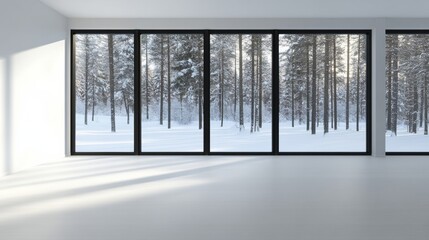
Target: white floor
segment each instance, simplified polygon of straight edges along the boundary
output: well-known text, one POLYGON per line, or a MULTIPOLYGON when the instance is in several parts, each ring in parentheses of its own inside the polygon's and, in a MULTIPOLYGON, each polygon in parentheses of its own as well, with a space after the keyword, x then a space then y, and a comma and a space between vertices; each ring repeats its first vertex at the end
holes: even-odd
POLYGON ((233 157, 223 156, 219 157, 74 157, 67 161, 43 165, 28 171, 0 178, 0 240, 161 240, 327 240, 429 240, 429 157, 391 157, 383 158, 361 157, 233 157))

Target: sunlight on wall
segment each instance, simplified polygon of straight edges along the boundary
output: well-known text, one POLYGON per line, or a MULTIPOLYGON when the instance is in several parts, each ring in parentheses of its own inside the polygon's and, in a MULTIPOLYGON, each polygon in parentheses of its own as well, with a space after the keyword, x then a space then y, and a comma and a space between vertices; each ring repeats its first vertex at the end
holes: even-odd
POLYGON ((6 171, 5 161, 4 157, 6 156, 4 154, 6 149, 5 148, 6 143, 5 140, 5 136, 4 134, 6 129, 5 128, 5 110, 6 112, 5 105, 7 104, 5 100, 5 93, 6 71, 6 61, 5 59, 0 57, 0 176, 4 175, 6 171))
POLYGON ((13 134, 13 139, 11 140, 12 150, 12 172, 50 160, 54 157, 64 156, 64 93, 65 83, 64 79, 65 65, 65 41, 61 40, 53 43, 35 48, 12 55, 10 63, 11 101, 11 130, 13 134))

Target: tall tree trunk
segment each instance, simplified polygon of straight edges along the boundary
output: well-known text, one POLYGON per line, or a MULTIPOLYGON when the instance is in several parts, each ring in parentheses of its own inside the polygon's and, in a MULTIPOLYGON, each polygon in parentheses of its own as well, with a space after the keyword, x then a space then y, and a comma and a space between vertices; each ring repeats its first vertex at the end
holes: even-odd
POLYGON ((259 81, 260 83, 259 75, 260 71, 259 67, 259 63, 260 59, 259 58, 260 36, 259 35, 255 37, 255 55, 256 53, 255 66, 256 70, 255 77, 255 110, 254 117, 255 121, 254 125, 254 129, 255 133, 258 129, 259 127, 259 102, 259 81))
POLYGON ((329 131, 329 54, 330 50, 329 45, 329 35, 325 35, 325 47, 324 76, 324 107, 323 116, 324 134, 328 133, 329 131))
POLYGON ((221 53, 221 127, 223 127, 224 121, 224 87, 224 81, 225 75, 224 70, 225 72, 224 67, 225 63, 224 62, 224 48, 222 44, 221 53))
POLYGON ((295 113, 295 99, 294 78, 294 73, 295 69, 294 64, 294 59, 293 57, 291 58, 292 72, 290 77, 291 85, 291 121, 292 127, 294 127, 295 113))
POLYGON ((161 80, 160 87, 160 125, 163 125, 163 110, 164 92, 164 35, 161 35, 161 54, 160 73, 160 82, 161 80))
POLYGON ((181 94, 179 95, 180 107, 180 121, 183 121, 183 94, 181 94))
MULTIPOLYGON (((218 53, 218 60, 219 58, 218 65, 218 87, 217 91, 218 99, 217 97, 218 111, 218 117, 221 123, 220 127, 221 126, 222 128, 222 72, 221 53, 221 49, 218 53)), ((223 42, 221 42, 221 45, 223 45, 223 42)))
POLYGON ((387 124, 386 129, 390 131, 392 128, 392 49, 391 51, 392 45, 392 40, 390 36, 387 36, 387 86, 387 124))
POLYGON ((255 56, 255 46, 254 35, 252 35, 251 38, 251 81, 251 123, 250 132, 253 132, 254 122, 255 101, 255 56))
POLYGON ((236 120, 236 116, 237 102, 237 43, 235 40, 234 45, 234 120, 236 120))
POLYGON ((350 129, 349 128, 350 116, 350 36, 348 33, 347 38, 347 63, 346 70, 347 68, 346 83, 346 130, 350 129))
POLYGON ((307 43, 306 46, 306 130, 309 131, 310 129, 310 92, 309 88, 310 80, 310 56, 309 52, 310 50, 310 43, 307 43))
POLYGON ((419 119, 419 128, 422 128, 423 124, 423 119, 424 103, 424 91, 423 82, 420 86, 420 102, 419 119))
POLYGON ((110 98, 111 119, 111 132, 116 132, 115 115, 115 95, 114 97, 115 89, 114 69, 113 50, 113 36, 112 34, 108 34, 108 43, 109 63, 109 78, 110 98))
POLYGON ((95 111, 96 100, 95 99, 95 77, 92 77, 92 121, 94 121, 95 111))
POLYGON ((242 38, 242 34, 239 34, 239 121, 240 131, 243 130, 244 130, 244 120, 243 101, 243 59, 242 38))
MULTIPOLYGON (((198 92, 198 103, 199 121, 199 129, 202 129, 203 127, 203 105, 202 101, 203 89, 203 73, 201 65, 198 69, 199 69, 199 73, 198 92)), ((203 63, 203 55, 202 48, 201 44, 203 43, 202 41, 198 44, 199 48, 199 60, 200 64, 203 63)))
MULTIPOLYGON (((333 69, 332 58, 333 54, 330 53, 329 58, 330 58, 329 63, 329 81, 330 103, 330 119, 331 127, 333 130, 334 126, 334 103, 333 80, 333 69)), ((333 49, 332 44, 330 42, 330 49, 334 50, 333 49)), ((332 36, 330 36, 330 41, 332 40, 332 36)))
POLYGON ((413 80, 413 104, 412 121, 413 119, 412 126, 412 131, 413 133, 417 133, 417 129, 418 113, 418 86, 417 75, 413 80))
POLYGON ((259 112, 258 118, 259 117, 258 123, 259 125, 259 129, 262 128, 263 124, 262 119, 263 119, 262 115, 263 105, 263 88, 262 90, 263 84, 262 85, 263 75, 263 67, 262 60, 263 62, 262 53, 262 36, 259 36, 259 45, 258 49, 259 53, 259 62, 258 60, 259 66, 259 95, 258 93, 259 101, 259 105, 258 103, 259 109, 258 108, 259 112))
POLYGON ((312 99, 311 106, 312 104, 311 119, 311 134, 316 134, 316 113, 317 115, 316 108, 316 89, 317 80, 316 76, 317 72, 316 66, 317 46, 317 35, 313 35, 312 48, 312 91, 311 89, 312 94, 311 101, 312 99))
POLYGON ((337 36, 333 35, 333 95, 334 107, 334 130, 337 130, 338 120, 337 101, 337 74, 336 76, 337 71, 336 52, 336 37, 337 36))
POLYGON ((124 105, 125 111, 126 109, 127 119, 127 124, 129 124, 130 115, 129 112, 129 106, 127 100, 126 95, 124 91, 122 91, 124 105))
POLYGON ((146 90, 145 94, 146 98, 146 119, 149 119, 149 70, 148 53, 148 36, 146 33, 145 37, 146 39, 145 46, 145 70, 146 90))
POLYGON ((170 35, 167 35, 167 96, 168 114, 168 129, 172 128, 171 127, 171 72, 170 53, 170 35))
POLYGON ((88 78, 89 72, 89 56, 88 52, 90 49, 89 44, 88 35, 85 35, 85 109, 84 124, 87 125, 88 121, 87 122, 88 108, 88 101, 89 95, 88 97, 89 89, 89 76, 88 78))
POLYGON ((357 68, 356 87, 356 131, 359 131, 360 112, 360 107, 359 109, 360 101, 360 64, 361 46, 361 37, 359 34, 358 41, 358 50, 357 55, 358 53, 357 60, 357 68))
POLYGON ((428 135, 428 85, 427 72, 424 76, 424 135, 428 135))
POLYGON ((413 104, 412 102, 413 98, 412 81, 409 79, 405 79, 406 81, 406 106, 407 114, 408 128, 408 132, 410 133, 412 132, 412 128, 413 118, 412 120, 413 114, 412 115, 413 108, 413 104))
POLYGON ((393 50, 392 55, 392 69, 393 73, 392 80, 392 120, 391 127, 392 131, 396 136, 397 134, 397 127, 398 107, 398 93, 399 89, 398 82, 399 78, 398 71, 398 65, 399 59, 398 52, 399 42, 398 35, 394 34, 392 36, 392 46, 393 50))

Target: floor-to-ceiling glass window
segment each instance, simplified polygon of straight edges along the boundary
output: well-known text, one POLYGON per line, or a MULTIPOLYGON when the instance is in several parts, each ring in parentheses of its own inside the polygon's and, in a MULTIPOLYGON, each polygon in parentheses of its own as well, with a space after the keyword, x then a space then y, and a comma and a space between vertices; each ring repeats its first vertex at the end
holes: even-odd
POLYGON ((229 33, 227 34, 210 34, 210 152, 272 152, 272 34, 241 34, 229 33))
POLYGON ((141 41, 141 113, 141 152, 203 152, 204 141, 203 114, 204 96, 203 98, 204 74, 204 34, 163 33, 155 34, 141 34, 141 41))
POLYGON ((82 34, 73 34, 73 48, 74 52, 73 59, 74 64, 72 68, 73 72, 74 96, 72 96, 74 109, 74 134, 75 138, 73 151, 78 152, 134 152, 134 146, 134 41, 134 34, 82 34))
POLYGON ((314 33, 310 32, 288 33, 279 35, 279 127, 279 152, 367 152, 367 138, 368 106, 368 74, 367 70, 368 56, 367 44, 369 39, 367 33, 338 33, 322 32, 314 33))
POLYGON ((428 117, 428 95, 429 73, 429 32, 415 31, 388 31, 386 38, 386 141, 386 151, 391 153, 400 152, 408 153, 417 152, 415 153, 429 152, 428 117))

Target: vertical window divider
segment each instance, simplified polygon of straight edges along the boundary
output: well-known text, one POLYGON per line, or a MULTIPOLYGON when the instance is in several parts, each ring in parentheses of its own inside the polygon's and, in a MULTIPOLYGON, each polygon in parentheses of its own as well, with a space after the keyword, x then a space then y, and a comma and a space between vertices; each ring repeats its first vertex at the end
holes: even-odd
POLYGON ((76 86, 75 79, 76 60, 75 47, 75 41, 74 39, 75 33, 72 29, 71 33, 70 44, 71 69, 70 74, 71 89, 70 87, 70 102, 71 100, 70 109, 70 115, 71 113, 70 120, 70 128, 71 126, 70 134, 71 146, 70 151, 71 155, 75 155, 76 153, 76 146, 75 141, 76 137, 75 136, 76 128, 75 123, 76 125, 76 119, 75 106, 76 96, 75 90, 76 86))
POLYGON ((204 35, 204 60, 203 58, 204 64, 204 80, 203 103, 204 109, 203 107, 204 121, 204 154, 208 155, 209 153, 210 155, 210 32, 209 30, 205 30, 204 35))
POLYGON ((272 93, 272 155, 279 155, 279 34, 277 30, 274 30, 272 36, 272 93))
POLYGON ((366 154, 371 155, 372 153, 372 81, 371 83, 372 77, 371 79, 372 71, 372 35, 370 30, 366 34, 366 57, 367 55, 366 64, 366 102, 367 100, 366 107, 366 145, 367 143, 366 150, 366 154))
POLYGON ((141 92, 140 94, 141 88, 140 86, 141 82, 141 50, 140 33, 137 29, 134 34, 134 100, 134 145, 135 143, 134 149, 135 155, 139 155, 141 152, 141 92))

